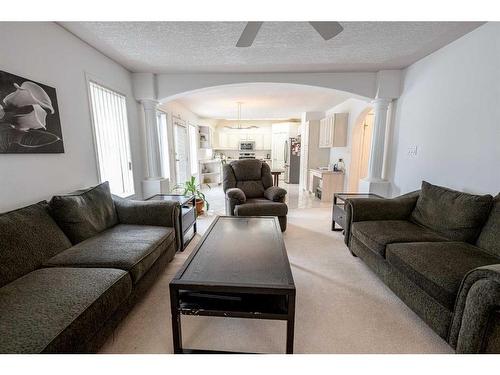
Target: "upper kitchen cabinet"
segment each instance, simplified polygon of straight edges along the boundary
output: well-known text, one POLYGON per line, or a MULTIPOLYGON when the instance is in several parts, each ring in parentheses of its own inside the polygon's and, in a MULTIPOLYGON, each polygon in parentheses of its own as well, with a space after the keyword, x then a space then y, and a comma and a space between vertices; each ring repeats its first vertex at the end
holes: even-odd
POLYGON ((319 143, 319 148, 343 147, 347 146, 348 113, 336 113, 324 119, 320 120, 319 143))
POLYGON ((282 122, 280 123, 276 123, 272 125, 272 132, 273 134, 280 133, 286 133, 288 138, 293 137, 297 137, 299 130, 300 123, 296 122, 282 122))
POLYGON ((271 127, 258 127, 260 128, 238 129, 217 128, 215 136, 217 140, 216 148, 222 150, 238 150, 240 141, 251 141, 255 142, 255 151, 266 150, 271 150, 271 127))

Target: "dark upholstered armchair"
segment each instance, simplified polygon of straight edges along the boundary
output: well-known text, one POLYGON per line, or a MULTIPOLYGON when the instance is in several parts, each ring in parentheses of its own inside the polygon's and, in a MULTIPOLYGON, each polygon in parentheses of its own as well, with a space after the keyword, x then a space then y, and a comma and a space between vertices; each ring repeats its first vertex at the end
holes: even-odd
POLYGON ((259 160, 253 159, 243 159, 234 161, 223 166, 223 187, 226 197, 226 215, 235 216, 277 216, 279 221, 282 232, 286 230, 287 221, 286 217, 288 210, 287 206, 284 202, 287 191, 279 187, 273 186, 271 171, 269 166, 265 163, 259 160))

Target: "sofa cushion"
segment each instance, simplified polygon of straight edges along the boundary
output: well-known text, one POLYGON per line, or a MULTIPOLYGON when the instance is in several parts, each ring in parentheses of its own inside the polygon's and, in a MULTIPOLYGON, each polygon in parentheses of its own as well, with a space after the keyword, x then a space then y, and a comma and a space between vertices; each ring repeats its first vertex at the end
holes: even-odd
POLYGON ((270 201, 266 199, 247 199, 246 203, 235 206, 235 215, 238 216, 286 216, 288 211, 288 207, 285 203, 275 202, 270 201))
POLYGON ((110 191, 108 182, 105 182, 90 189, 76 192, 68 195, 58 196, 54 196, 50 202, 51 213, 58 224, 66 234, 74 245, 101 232, 117 224, 118 220, 113 200, 110 191))
POLYGON ((467 273, 477 267, 492 264, 499 263, 500 259, 487 254, 477 247, 463 242, 421 242, 419 243, 405 243, 391 244, 387 246, 386 257, 388 262, 432 297, 448 309, 453 310, 456 297, 462 280, 467 273))
POLYGON ((230 165, 234 172, 235 177, 237 181, 254 180, 261 180, 262 174, 262 166, 263 162, 259 160, 255 159, 243 159, 241 160, 234 161, 230 163, 230 165))
POLYGON ((456 241, 463 241, 471 243, 475 242, 485 221, 486 221, 490 211, 493 199, 491 195, 474 195, 457 191, 442 187, 433 185, 423 181, 421 192, 411 216, 412 221, 429 228, 450 239, 456 241))
POLYGON ((34 271, 0 288, 0 353, 9 353, 74 352, 84 345, 104 325, 106 321, 129 296, 133 287, 129 276, 125 271, 114 269, 45 268, 34 271))
POLYGON ((447 239, 437 234, 426 228, 410 222, 402 220, 387 220, 383 221, 364 221, 352 223, 351 231, 354 236, 369 248, 383 257, 385 257, 386 245, 393 243, 408 242, 425 242, 446 241, 447 239))
POLYGON ((500 193, 495 197, 493 207, 485 224, 483 227, 476 243, 477 246, 494 255, 500 256, 500 193))
POLYGON ((247 180, 243 181, 237 181, 236 186, 238 188, 242 190, 247 198, 254 198, 263 197, 265 189, 261 180, 247 180))
POLYGON ((120 224, 80 243, 57 255, 45 262, 44 267, 70 267, 117 268, 130 272, 133 282, 137 283, 153 264, 169 247, 174 245, 174 228, 167 227, 120 224))
POLYGON ((5 213, 0 214, 0 287, 40 267, 43 262, 60 252, 70 247, 71 243, 49 214, 47 202, 44 201, 39 203, 5 213))
POLYGON ((262 163, 261 178, 264 189, 268 189, 269 187, 273 186, 273 177, 271 173, 271 169, 269 165, 265 162, 262 163))

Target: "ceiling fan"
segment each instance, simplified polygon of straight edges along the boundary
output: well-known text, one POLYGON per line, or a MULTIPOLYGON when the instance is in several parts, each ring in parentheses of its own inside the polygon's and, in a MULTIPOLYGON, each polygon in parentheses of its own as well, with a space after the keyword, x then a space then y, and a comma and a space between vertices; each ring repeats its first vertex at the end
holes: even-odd
POLYGON ((259 127, 253 125, 252 126, 242 127, 241 124, 241 107, 243 103, 241 102, 237 102, 238 110, 238 121, 237 126, 226 126, 224 127, 230 129, 234 130, 238 130, 255 129, 259 127))
MULTIPOLYGON (((308 22, 321 36, 325 40, 329 40, 331 39, 343 31, 343 27, 341 26, 339 22, 329 21, 325 21, 321 22, 308 22)), ((263 23, 264 22, 247 22, 247 23, 235 47, 248 47, 252 45, 263 23)))

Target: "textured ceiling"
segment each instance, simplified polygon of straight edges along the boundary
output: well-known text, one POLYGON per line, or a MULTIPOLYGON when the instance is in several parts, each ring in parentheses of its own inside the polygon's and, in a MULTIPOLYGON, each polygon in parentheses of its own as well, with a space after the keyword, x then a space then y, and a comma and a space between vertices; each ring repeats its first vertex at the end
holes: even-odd
POLYGON ((209 88, 190 94, 175 100, 201 117, 221 119, 237 119, 237 102, 242 102, 242 119, 277 119, 300 118, 301 112, 312 111, 324 111, 348 99, 351 95, 335 90, 301 85, 266 83, 251 83, 209 88))
POLYGON ((103 53, 126 67, 133 72, 152 72, 156 73, 179 72, 282 72, 374 71, 403 68, 476 28, 482 23, 464 22, 340 22, 345 30, 336 37, 325 42, 307 22, 265 22, 259 32, 253 45, 247 48, 236 48, 235 45, 246 23, 242 22, 60 22, 62 26, 103 53))

